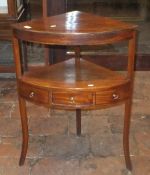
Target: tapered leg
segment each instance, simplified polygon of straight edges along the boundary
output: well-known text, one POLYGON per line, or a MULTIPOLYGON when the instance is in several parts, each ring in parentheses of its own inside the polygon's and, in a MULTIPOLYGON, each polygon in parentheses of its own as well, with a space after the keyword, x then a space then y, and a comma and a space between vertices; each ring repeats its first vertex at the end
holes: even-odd
POLYGON ((126 100, 125 107, 125 112, 124 125, 123 140, 124 153, 125 157, 126 168, 131 171, 132 170, 132 166, 130 157, 129 144, 129 136, 130 124, 131 108, 131 101, 130 98, 127 102, 126 100))
POLYGON ((28 122, 26 108, 26 104, 24 99, 20 97, 19 96, 19 101, 20 113, 21 117, 22 131, 22 138, 23 136, 22 140, 23 138, 22 143, 22 148, 19 164, 20 166, 24 164, 27 152, 28 146, 28 136, 29 138, 28 133, 28 122))
POLYGON ((81 109, 76 109, 76 126, 77 132, 77 136, 80 136, 81 134, 81 109))

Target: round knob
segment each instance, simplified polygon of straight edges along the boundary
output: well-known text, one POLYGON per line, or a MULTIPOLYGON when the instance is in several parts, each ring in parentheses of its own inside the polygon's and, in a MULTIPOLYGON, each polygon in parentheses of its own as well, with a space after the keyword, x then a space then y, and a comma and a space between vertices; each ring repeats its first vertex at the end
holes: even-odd
POLYGON ((74 97, 70 97, 71 103, 75 103, 75 101, 74 97))
POLYGON ((30 98, 33 98, 35 94, 34 92, 31 92, 29 95, 30 98))
POLYGON ((114 100, 117 100, 119 97, 119 95, 117 94, 113 94, 112 96, 114 100))

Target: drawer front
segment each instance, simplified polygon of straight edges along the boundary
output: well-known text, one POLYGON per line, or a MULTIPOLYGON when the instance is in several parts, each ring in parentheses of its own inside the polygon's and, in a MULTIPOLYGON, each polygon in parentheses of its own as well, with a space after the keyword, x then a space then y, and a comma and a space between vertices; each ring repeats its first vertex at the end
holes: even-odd
POLYGON ((52 92, 52 104, 54 104, 52 105, 71 106, 75 107, 80 106, 78 107, 93 105, 94 98, 94 94, 93 93, 83 92, 74 93, 66 92, 52 92))
POLYGON ((130 92, 130 88, 129 84, 125 84, 127 85, 123 85, 107 90, 106 90, 99 92, 96 93, 96 105, 109 105, 113 104, 112 105, 116 103, 119 103, 129 98, 131 93, 130 92))
POLYGON ((48 104, 49 102, 49 92, 46 90, 32 86, 33 85, 29 85, 25 83, 20 83, 19 88, 19 94, 23 97, 30 101, 43 104, 48 104))

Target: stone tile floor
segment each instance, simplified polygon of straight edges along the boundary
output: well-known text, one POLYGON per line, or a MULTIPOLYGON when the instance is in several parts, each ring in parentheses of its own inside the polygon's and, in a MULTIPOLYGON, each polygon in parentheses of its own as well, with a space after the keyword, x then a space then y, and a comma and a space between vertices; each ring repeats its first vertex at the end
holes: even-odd
MULTIPOLYGON (((21 147, 21 127, 18 107, 16 87, 16 81, 13 79, 0 79, 0 175, 125 175, 129 174, 125 168, 122 144, 123 112, 124 105, 103 110, 87 111, 82 111, 82 137, 77 137, 75 133, 75 112, 71 111, 51 110, 28 103, 27 103, 29 122, 30 139, 28 152, 26 161, 24 166, 20 167, 18 165, 19 158, 21 147)), ((134 94, 132 117, 131 122, 131 129, 130 142, 131 154, 133 165, 133 175, 150 175, 150 95, 149 91, 150 85, 150 72, 136 72, 134 94)))

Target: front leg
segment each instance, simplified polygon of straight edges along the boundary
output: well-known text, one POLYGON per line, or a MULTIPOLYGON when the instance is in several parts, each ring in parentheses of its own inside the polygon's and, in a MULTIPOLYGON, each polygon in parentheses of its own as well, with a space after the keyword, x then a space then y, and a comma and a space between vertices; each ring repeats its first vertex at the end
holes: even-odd
POLYGON ((25 99, 24 99, 20 97, 19 98, 19 105, 21 118, 22 130, 22 147, 20 159, 19 164, 21 166, 24 164, 27 152, 28 146, 29 133, 28 132, 28 122, 26 108, 26 104, 25 99))

